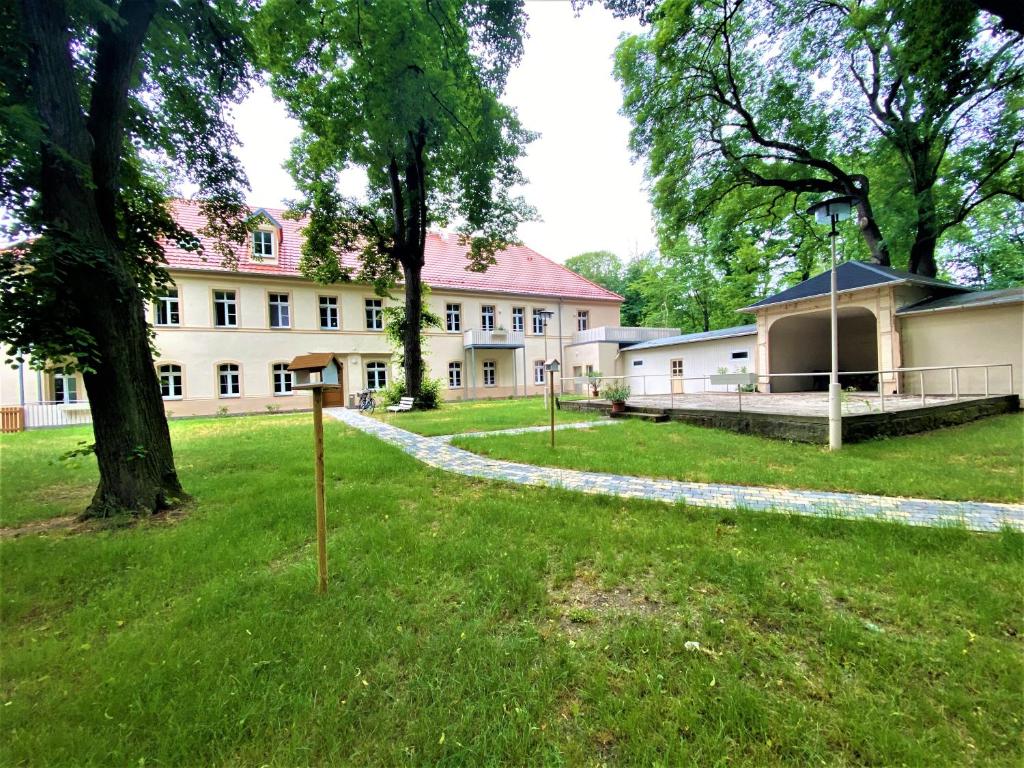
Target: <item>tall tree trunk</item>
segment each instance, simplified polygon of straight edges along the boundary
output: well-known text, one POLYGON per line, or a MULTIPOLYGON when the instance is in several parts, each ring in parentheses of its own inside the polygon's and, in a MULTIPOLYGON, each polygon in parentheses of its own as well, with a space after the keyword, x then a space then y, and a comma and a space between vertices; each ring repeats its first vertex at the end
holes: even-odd
POLYGON ((79 295, 79 309, 97 344, 98 366, 83 375, 92 413, 100 482, 84 517, 107 517, 122 513, 145 514, 167 508, 184 495, 175 470, 171 442, 157 376, 149 348, 143 305, 137 288, 124 273, 113 279, 83 281, 82 285, 92 285, 95 290, 79 295), (82 307, 81 302, 88 302, 89 308, 82 307))
POLYGON ((917 225, 915 235, 915 239, 910 251, 909 272, 928 277, 935 277, 937 273, 937 265, 935 257, 935 251, 939 233, 936 223, 936 213, 933 186, 930 185, 916 193, 917 211, 917 225))
POLYGON ((93 87, 116 90, 100 99, 104 107, 86 123, 71 60, 69 25, 64 2, 23 0, 25 26, 30 42, 30 72, 38 111, 43 124, 39 186, 41 232, 66 274, 64 288, 54 303, 92 337, 92 347, 84 357, 89 369, 83 374, 91 405, 100 483, 84 517, 108 516, 124 512, 151 513, 166 506, 182 493, 174 468, 170 438, 149 345, 140 289, 121 251, 116 226, 115 207, 129 81, 154 9, 152 0, 125 0, 122 21, 104 32, 98 49, 104 64, 93 87))
POLYGON ((403 263, 403 270, 405 286, 405 309, 406 321, 403 340, 404 362, 404 372, 407 396, 419 399, 421 391, 423 378, 423 359, 421 345, 422 303, 422 285, 421 281, 422 259, 413 258, 403 263))

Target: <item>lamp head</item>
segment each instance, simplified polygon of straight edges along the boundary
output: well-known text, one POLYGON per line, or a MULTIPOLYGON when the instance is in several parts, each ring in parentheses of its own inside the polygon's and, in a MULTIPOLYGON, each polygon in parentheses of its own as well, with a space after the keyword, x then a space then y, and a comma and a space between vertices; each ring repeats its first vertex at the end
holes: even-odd
POLYGON ((851 217, 852 209, 858 202, 857 198, 850 196, 840 196, 818 202, 808 208, 807 212, 814 215, 817 223, 822 224, 829 224, 833 221, 844 221, 851 217))

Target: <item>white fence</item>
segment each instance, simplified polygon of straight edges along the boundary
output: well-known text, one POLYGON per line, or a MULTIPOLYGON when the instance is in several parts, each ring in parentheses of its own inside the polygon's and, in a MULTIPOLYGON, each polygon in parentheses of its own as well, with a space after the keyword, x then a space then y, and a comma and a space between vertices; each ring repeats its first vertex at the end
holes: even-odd
POLYGON ((8 407, 17 407, 22 409, 24 416, 23 422, 26 429, 53 427, 92 423, 90 407, 87 401, 68 403, 53 401, 43 401, 45 402, 29 403, 19 406, 4 406, 8 407))

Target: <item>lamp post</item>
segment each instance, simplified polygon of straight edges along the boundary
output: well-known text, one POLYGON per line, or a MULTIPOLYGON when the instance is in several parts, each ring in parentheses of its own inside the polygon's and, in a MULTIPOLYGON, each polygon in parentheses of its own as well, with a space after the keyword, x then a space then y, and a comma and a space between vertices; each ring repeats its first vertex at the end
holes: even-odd
POLYGON ((550 432, 551 448, 555 448, 555 419, 554 380, 555 374, 560 371, 560 365, 558 359, 552 359, 545 362, 545 369, 548 373, 549 379, 550 432))
POLYGON ((829 449, 835 452, 842 447, 841 389, 838 378, 838 331, 836 254, 837 222, 850 219, 852 208, 858 200, 850 196, 840 196, 816 203, 808 209, 808 213, 814 214, 817 224, 830 223, 831 253, 830 320, 831 340, 831 364, 828 403, 829 449))
MULTIPOLYGON (((547 349, 547 328, 550 318, 555 314, 553 310, 543 309, 536 312, 542 319, 542 325, 544 340, 544 360, 548 362, 547 349)), ((545 400, 545 407, 547 407, 547 403, 548 395, 546 390, 544 394, 545 400)))

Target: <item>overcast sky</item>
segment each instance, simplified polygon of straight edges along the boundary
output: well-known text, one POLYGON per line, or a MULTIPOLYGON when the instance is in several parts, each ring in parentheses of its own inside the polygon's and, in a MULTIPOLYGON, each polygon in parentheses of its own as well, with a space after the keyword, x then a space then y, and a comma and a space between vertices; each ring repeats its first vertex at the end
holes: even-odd
MULTIPOLYGON (((620 34, 639 30, 637 22, 616 20, 601 7, 591 7, 575 18, 568 0, 534 0, 527 2, 528 34, 523 61, 510 77, 505 102, 515 106, 525 127, 540 133, 521 166, 530 183, 523 192, 543 220, 522 225, 519 234, 524 243, 557 262, 587 250, 610 250, 624 258, 655 247, 651 215, 641 165, 632 163, 628 146, 629 122, 618 113, 622 94, 612 75, 612 56, 620 34)), ((242 144, 240 155, 252 186, 249 203, 271 207, 296 194, 289 175, 281 167, 298 127, 263 87, 236 109, 236 125, 242 144)))

